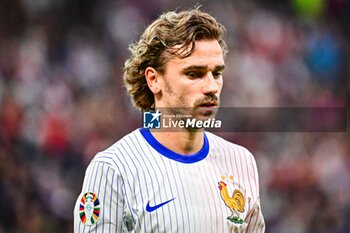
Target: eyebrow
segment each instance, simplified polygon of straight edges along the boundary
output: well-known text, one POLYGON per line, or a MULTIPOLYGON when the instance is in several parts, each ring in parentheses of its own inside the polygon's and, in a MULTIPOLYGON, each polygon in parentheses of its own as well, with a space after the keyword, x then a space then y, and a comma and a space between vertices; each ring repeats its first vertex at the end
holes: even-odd
MULTIPOLYGON (((208 66, 201 66, 197 65, 194 65, 187 67, 183 69, 183 71, 184 73, 189 71, 198 70, 207 70, 208 68, 208 66)), ((216 71, 221 71, 225 69, 225 65, 217 65, 219 66, 215 66, 213 70, 216 71)))

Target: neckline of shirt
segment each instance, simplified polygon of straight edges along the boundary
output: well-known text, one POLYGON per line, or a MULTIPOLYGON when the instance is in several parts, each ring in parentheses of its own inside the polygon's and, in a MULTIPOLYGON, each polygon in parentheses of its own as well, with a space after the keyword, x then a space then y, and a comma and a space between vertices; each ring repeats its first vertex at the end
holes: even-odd
POLYGON ((208 139, 205 133, 204 134, 204 142, 202 148, 197 152, 193 154, 186 155, 177 153, 167 148, 159 142, 157 140, 152 134, 148 128, 140 128, 139 130, 142 135, 149 144, 158 152, 162 155, 170 159, 183 163, 193 163, 198 162, 206 158, 209 152, 209 144, 208 139))

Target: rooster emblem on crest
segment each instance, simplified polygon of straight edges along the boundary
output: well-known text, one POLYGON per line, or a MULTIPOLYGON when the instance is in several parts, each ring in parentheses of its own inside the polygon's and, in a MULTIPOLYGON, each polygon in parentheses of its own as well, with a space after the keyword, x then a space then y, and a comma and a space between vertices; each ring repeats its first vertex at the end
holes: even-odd
POLYGON ((245 204, 245 200, 244 196, 240 190, 236 189, 234 191, 232 195, 233 196, 230 196, 227 188, 227 184, 223 181, 219 181, 221 182, 218 182, 218 187, 220 190, 221 197, 227 207, 231 210, 232 214, 226 218, 229 220, 235 223, 242 224, 244 220, 241 218, 238 212, 243 213, 244 211, 245 204))

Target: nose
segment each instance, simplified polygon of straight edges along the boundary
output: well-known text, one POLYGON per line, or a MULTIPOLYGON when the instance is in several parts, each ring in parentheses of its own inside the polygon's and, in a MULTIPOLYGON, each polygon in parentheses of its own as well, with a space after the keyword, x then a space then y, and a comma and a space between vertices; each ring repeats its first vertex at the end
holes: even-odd
POLYGON ((217 79, 216 80, 211 72, 208 72, 204 79, 204 83, 202 89, 203 94, 215 94, 219 92, 221 90, 222 86, 222 80, 221 78, 217 79))

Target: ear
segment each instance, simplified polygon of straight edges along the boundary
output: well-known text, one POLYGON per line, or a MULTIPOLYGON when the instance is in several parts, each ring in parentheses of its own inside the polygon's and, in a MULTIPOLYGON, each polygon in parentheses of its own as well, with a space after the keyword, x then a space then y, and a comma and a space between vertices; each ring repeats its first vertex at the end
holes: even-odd
POLYGON ((145 76, 148 86, 150 89, 155 95, 160 93, 161 90, 160 85, 160 76, 161 76, 157 70, 152 67, 147 67, 145 71, 145 76))

